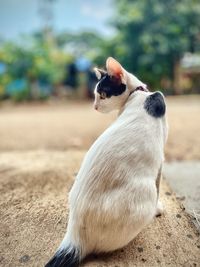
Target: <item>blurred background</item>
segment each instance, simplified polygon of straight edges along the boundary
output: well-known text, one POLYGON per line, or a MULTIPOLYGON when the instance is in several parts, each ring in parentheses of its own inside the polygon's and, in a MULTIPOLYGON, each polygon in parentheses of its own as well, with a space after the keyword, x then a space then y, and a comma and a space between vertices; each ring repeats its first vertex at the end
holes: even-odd
POLYGON ((76 97, 91 97, 94 85, 96 81, 91 69, 95 65, 104 66, 106 57, 112 56, 118 59, 127 70, 136 74, 152 88, 163 90, 167 94, 181 94, 200 93, 200 2, 195 0, 146 1, 112 0, 93 1, 69 0, 0 0, 0 100, 9 99, 16 101, 39 99, 44 99, 54 96, 73 95, 76 91, 76 97))
MULTIPOLYGON (((51 190, 55 190, 54 203, 59 192, 64 187, 64 179, 58 190, 58 177, 45 170, 42 174, 39 181, 35 182, 35 171, 39 171, 42 163, 46 164, 45 156, 49 165, 55 154, 70 151, 66 157, 73 157, 74 153, 85 152, 98 136, 116 117, 116 113, 102 115, 92 109, 93 89, 97 79, 91 69, 95 66, 104 67, 105 61, 108 56, 113 56, 129 71, 135 74, 144 82, 148 84, 152 91, 161 89, 167 97, 168 114, 170 130, 168 142, 166 146, 166 163, 164 169, 164 175, 189 212, 193 214, 198 222, 200 211, 200 96, 200 1, 196 0, 88 0, 0 0, 0 145, 1 157, 0 168, 1 194, 6 213, 12 214, 12 206, 27 202, 28 188, 32 190, 30 194, 36 197, 40 189, 42 198, 45 184, 51 181, 54 185, 51 190), (22 179, 21 172, 27 166, 29 174, 22 179), (38 187, 44 177, 48 177, 45 183, 38 187), (48 151, 44 154, 37 151, 48 151)), ((59 162, 61 158, 61 153, 56 159, 59 168, 59 162)), ((17 222, 13 218, 12 223, 15 229, 17 222)), ((50 199, 49 190, 46 197, 50 199)))

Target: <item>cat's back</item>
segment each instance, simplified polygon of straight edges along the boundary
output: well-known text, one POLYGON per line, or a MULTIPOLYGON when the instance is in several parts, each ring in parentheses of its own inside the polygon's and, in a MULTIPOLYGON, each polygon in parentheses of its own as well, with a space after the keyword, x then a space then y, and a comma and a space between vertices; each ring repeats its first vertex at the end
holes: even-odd
POLYGON ((117 122, 119 130, 117 131, 119 135, 124 136, 126 140, 130 140, 129 141, 130 146, 137 148, 143 154, 149 154, 151 157, 153 153, 159 155, 163 154, 164 147, 167 137, 168 132, 168 128, 166 116, 166 105, 164 97, 162 93, 157 91, 153 93, 149 92, 138 91, 133 94, 127 102, 123 112, 119 117, 117 122))
POLYGON ((139 188, 142 183, 141 188, 147 187, 153 190, 153 194, 155 193, 154 182, 158 170, 164 158, 164 117, 165 114, 155 117, 148 97, 153 94, 145 94, 137 93, 132 96, 126 104, 124 110, 118 118, 95 142, 89 150, 86 155, 83 162, 71 192, 70 195, 71 203, 75 203, 77 198, 81 199, 87 195, 87 199, 94 199, 94 194, 98 200, 108 191, 113 191, 113 186, 119 189, 123 198, 123 193, 121 181, 126 181, 125 186, 126 193, 136 187, 139 188), (153 184, 148 187, 147 177, 151 178, 148 181, 153 184))
POLYGON ((87 153, 81 168, 80 174, 90 172, 90 169, 95 169, 97 172, 105 169, 105 167, 114 169, 116 165, 123 164, 124 162, 133 165, 137 162, 144 162, 146 161, 153 165, 155 162, 160 161, 164 157, 163 154, 164 145, 167 133, 167 129, 165 117, 165 110, 166 110, 164 98, 162 94, 158 92, 154 93, 139 92, 135 92, 128 100, 121 114, 117 119, 94 143, 87 153))
POLYGON ((123 111, 116 122, 116 126, 122 131, 126 130, 127 134, 131 134, 139 137, 143 142, 143 138, 147 138, 151 139, 153 135, 158 135, 162 138, 164 137, 162 132, 162 128, 165 127, 167 128, 166 115, 166 106, 164 97, 162 93, 158 91, 154 93, 149 92, 137 91, 131 95, 125 106, 123 111))
POLYGON ((119 147, 119 149, 124 149, 130 147, 135 147, 147 144, 151 147, 152 141, 156 147, 156 142, 163 142, 163 146, 166 139, 167 131, 166 110, 166 106, 163 94, 159 92, 154 93, 138 91, 132 94, 126 104, 123 110, 115 122, 97 139, 96 144, 104 147, 104 149, 115 146, 119 147))

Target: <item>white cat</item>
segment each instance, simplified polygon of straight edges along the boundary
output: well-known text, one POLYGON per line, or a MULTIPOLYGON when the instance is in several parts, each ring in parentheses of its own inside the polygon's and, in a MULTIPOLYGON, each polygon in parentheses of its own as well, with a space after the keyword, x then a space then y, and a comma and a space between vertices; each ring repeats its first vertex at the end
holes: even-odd
POLYGON ((161 207, 158 201, 158 191, 161 174, 161 168, 164 158, 164 146, 167 136, 167 128, 164 97, 160 92, 151 93, 147 92, 146 85, 122 68, 118 62, 112 58, 107 59, 107 72, 95 69, 100 80, 95 89, 95 108, 103 113, 116 109, 120 109, 120 114, 114 123, 96 140, 87 153, 84 159, 79 172, 69 195, 69 206, 70 210, 67 231, 63 240, 54 257, 47 263, 46 267, 59 267, 63 266, 73 267, 78 266, 80 261, 88 254, 93 253, 106 252, 116 250, 126 245, 153 219, 156 214, 161 212, 161 207))

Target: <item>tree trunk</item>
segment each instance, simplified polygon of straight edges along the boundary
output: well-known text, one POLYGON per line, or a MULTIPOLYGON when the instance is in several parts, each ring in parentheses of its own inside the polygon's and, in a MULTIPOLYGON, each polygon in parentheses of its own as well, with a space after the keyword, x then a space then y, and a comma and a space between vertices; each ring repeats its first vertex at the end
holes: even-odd
POLYGON ((183 93, 180 85, 181 73, 180 65, 180 61, 176 59, 174 62, 173 71, 173 86, 175 94, 178 95, 183 93))

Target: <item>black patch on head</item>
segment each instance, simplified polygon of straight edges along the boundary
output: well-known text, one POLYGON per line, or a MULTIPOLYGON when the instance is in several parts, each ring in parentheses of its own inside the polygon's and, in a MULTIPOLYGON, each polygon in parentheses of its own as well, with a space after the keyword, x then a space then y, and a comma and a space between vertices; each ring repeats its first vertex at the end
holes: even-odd
POLYGON ((148 114, 156 118, 162 117, 165 113, 166 109, 166 105, 165 104, 164 99, 161 93, 157 92, 155 92, 155 93, 147 97, 144 104, 144 107, 148 114))
POLYGON ((117 96, 122 94, 126 89, 126 85, 122 83, 121 82, 120 77, 119 79, 113 76, 109 76, 107 73, 106 75, 102 77, 102 78, 99 82, 97 87, 97 91, 100 95, 103 91, 105 93, 107 98, 110 98, 112 96, 117 96))

